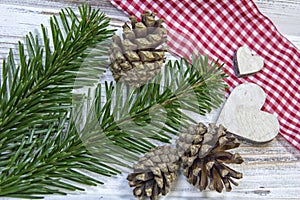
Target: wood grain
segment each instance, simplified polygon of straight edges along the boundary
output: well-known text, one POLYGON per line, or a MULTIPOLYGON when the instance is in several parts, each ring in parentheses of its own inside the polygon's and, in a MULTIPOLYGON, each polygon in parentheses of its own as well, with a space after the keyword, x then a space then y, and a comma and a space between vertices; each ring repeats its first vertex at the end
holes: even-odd
MULTIPOLYGON (((235 166, 236 170, 241 170, 244 174, 244 178, 239 181, 240 186, 235 188, 231 193, 226 193, 218 194, 214 192, 199 192, 185 182, 181 175, 176 185, 176 189, 174 188, 167 198, 160 199, 205 199, 209 200, 216 199, 279 199, 283 200, 292 199, 300 199, 300 153, 285 140, 282 136, 278 135, 272 142, 261 145, 244 142, 238 151, 245 159, 245 163, 240 166, 235 166)), ((9 48, 11 48, 16 51, 18 40, 22 40, 25 34, 29 31, 37 33, 41 23, 48 24, 50 15, 56 15, 61 8, 66 7, 75 8, 85 1, 93 6, 99 8, 112 18, 112 26, 119 27, 123 21, 127 20, 127 16, 122 12, 114 8, 108 0, 0 0, 0 58, 5 58, 9 48)), ((255 0, 262 13, 268 16, 282 33, 296 45, 300 48, 300 2, 297 0, 255 0)), ((131 194, 131 190, 128 186, 124 175, 107 180, 107 184, 103 186, 87 188, 87 192, 71 194, 68 199, 89 199, 93 200, 108 199, 134 199, 131 194)), ((52 196, 46 199, 66 199, 66 197, 52 196)))

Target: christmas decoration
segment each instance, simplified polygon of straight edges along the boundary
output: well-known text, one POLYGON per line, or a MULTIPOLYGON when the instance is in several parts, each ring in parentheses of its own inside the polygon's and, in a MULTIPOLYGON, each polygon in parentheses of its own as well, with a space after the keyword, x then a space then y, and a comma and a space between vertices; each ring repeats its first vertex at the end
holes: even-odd
POLYGON ((131 187, 136 187, 133 191, 134 196, 141 198, 146 197, 150 197, 151 200, 157 200, 160 195, 165 195, 169 192, 171 184, 177 177, 178 170, 180 166, 179 161, 179 157, 176 149, 170 146, 161 146, 153 149, 149 152, 144 155, 134 166, 134 173, 129 174, 127 178, 131 187))
POLYGON ((237 135, 252 141, 257 142, 267 142, 275 138, 279 131, 280 126, 276 116, 270 113, 260 110, 265 102, 266 95, 262 88, 257 85, 253 83, 245 83, 236 87, 232 92, 226 101, 224 105, 217 121, 217 124, 223 124, 227 128, 229 132, 235 133, 237 135))
POLYGON ((239 48, 238 48, 237 52, 234 55, 234 65, 235 73, 237 77, 241 77, 254 74, 262 69, 264 64, 264 59, 261 57, 256 55, 252 55, 251 51, 247 46, 243 46, 239 48))
POLYGON ((198 188, 202 191, 208 187, 211 190, 216 190, 217 192, 221 192, 225 186, 227 192, 231 191, 231 184, 238 185, 232 178, 238 179, 242 178, 242 173, 237 172, 225 165, 231 163, 240 164, 244 161, 238 153, 234 154, 226 151, 237 147, 241 144, 239 142, 231 133, 230 135, 222 125, 218 126, 211 124, 207 127, 204 124, 200 123, 199 124, 190 126, 187 130, 181 133, 177 142, 178 153, 182 160, 183 172, 186 177, 188 182, 198 188))
POLYGON ((151 13, 150 11, 146 11, 141 16, 142 21, 138 22, 134 16, 130 17, 131 23, 130 27, 127 22, 123 26, 123 39, 116 35, 113 37, 113 41, 110 52, 110 62, 111 60, 110 68, 116 81, 124 81, 127 83, 138 87, 144 84, 155 76, 160 70, 165 60, 164 47, 160 46, 166 41, 166 30, 163 26, 163 20, 161 19, 155 20, 155 13, 151 13))

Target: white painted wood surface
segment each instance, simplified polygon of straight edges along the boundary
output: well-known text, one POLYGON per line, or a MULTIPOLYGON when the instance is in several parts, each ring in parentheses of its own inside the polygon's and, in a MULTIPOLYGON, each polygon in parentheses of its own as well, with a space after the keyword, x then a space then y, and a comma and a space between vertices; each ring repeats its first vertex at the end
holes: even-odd
MULTIPOLYGON (((239 181, 240 187, 234 187, 233 192, 219 194, 209 191, 200 193, 186 183, 181 175, 174 189, 168 196, 160 199, 205 199, 209 200, 226 199, 279 199, 283 200, 294 199, 300 199, 300 152, 293 147, 282 138, 279 134, 272 142, 262 145, 256 145, 245 143, 237 151, 245 158, 245 163, 240 166, 235 166, 235 169, 242 171, 245 177, 239 181)), ((30 31, 34 32, 38 32, 41 23, 47 25, 50 16, 58 13, 59 9, 66 7, 75 8, 83 2, 88 2, 92 5, 99 8, 113 18, 112 23, 113 26, 120 27, 123 21, 127 20, 127 16, 113 7, 108 0, 5 0, 0 0, 0 58, 5 58, 9 48, 16 50, 18 40, 22 40, 25 34, 30 31)), ((271 19, 280 31, 297 46, 300 48, 300 1, 296 0, 254 0, 262 12, 271 19)), ((67 197, 55 196, 50 196, 45 199, 77 199, 98 200, 103 199, 107 200, 128 199, 134 199, 131 194, 131 190, 127 185, 125 175, 107 180, 107 184, 103 186, 87 188, 85 192, 72 194, 67 197)))

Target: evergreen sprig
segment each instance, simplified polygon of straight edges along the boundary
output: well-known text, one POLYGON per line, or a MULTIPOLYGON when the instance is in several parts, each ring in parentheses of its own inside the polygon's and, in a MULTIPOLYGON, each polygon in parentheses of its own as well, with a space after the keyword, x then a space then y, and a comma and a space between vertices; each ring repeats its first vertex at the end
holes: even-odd
POLYGON ((103 149, 97 151, 98 157, 90 153, 83 144, 75 126, 69 118, 72 111, 73 89, 92 84, 97 81, 101 73, 105 70, 107 65, 106 56, 109 46, 109 39, 112 35, 113 30, 108 29, 110 19, 98 10, 94 10, 86 4, 79 8, 79 17, 70 9, 65 9, 60 12, 58 17, 53 16, 50 20, 51 43, 46 29, 42 24, 42 40, 30 33, 25 38, 25 44, 19 43, 19 57, 16 59, 11 49, 6 60, 3 61, 0 91, 0 196, 28 198, 40 198, 47 194, 65 194, 67 190, 82 190, 79 184, 95 185, 101 182, 95 178, 91 178, 86 172, 94 173, 109 176, 121 173, 116 169, 111 168, 108 163, 116 163, 123 165, 110 156, 114 152, 103 149), (79 169, 86 171, 84 173, 76 171, 79 169), (15 61, 19 60, 19 64, 15 61))
MULTIPOLYGON (((95 178, 90 175, 97 174, 108 176, 119 174, 121 172, 111 166, 112 162, 120 166, 124 164, 112 157, 117 148, 110 150, 109 145, 103 145, 107 148, 97 150, 97 154, 91 154, 83 144, 75 125, 65 114, 58 122, 50 126, 45 134, 41 134, 34 130, 29 133, 28 138, 24 136, 19 143, 14 144, 16 152, 2 152, 0 165, 1 171, 0 196, 24 198, 43 198, 44 195, 55 194, 67 195, 66 191, 84 190, 81 185, 88 185, 95 186, 104 183, 95 178), (66 123, 69 126, 65 127, 66 123)), ((105 143, 105 137, 101 142, 105 143)))
MULTIPOLYGON (((200 55, 191 57, 191 62, 184 58, 174 62, 169 61, 165 66, 161 73, 155 77, 152 81, 139 88, 131 87, 121 83, 115 84, 106 82, 105 85, 106 100, 101 99, 101 93, 102 85, 97 86, 94 106, 92 106, 90 112, 94 112, 100 124, 101 129, 113 144, 135 154, 145 153, 155 146, 157 142, 169 143, 173 135, 177 135, 182 128, 186 128, 191 123, 197 123, 187 112, 201 115, 205 115, 214 108, 218 108, 224 99, 224 90, 227 86, 223 80, 226 76, 222 70, 223 66, 214 61, 209 62, 209 57, 200 55)), ((85 138, 89 146, 97 145, 99 141, 93 135, 92 139, 85 138)))
POLYGON ((62 10, 59 14, 59 18, 54 16, 50 20, 51 33, 53 44, 53 49, 50 45, 50 40, 47 34, 47 30, 42 24, 43 47, 37 36, 35 36, 31 33, 25 37, 26 45, 19 42, 19 55, 20 65, 16 64, 13 52, 10 50, 7 60, 3 62, 0 90, 1 105, 0 106, 0 126, 1 138, 13 139, 25 131, 28 131, 29 124, 33 127, 43 126, 45 122, 49 123, 57 121, 57 116, 69 109, 72 101, 72 96, 71 92, 74 88, 83 86, 94 81, 98 78, 95 74, 99 74, 99 70, 104 71, 107 64, 104 60, 99 59, 98 63, 88 64, 88 67, 83 65, 91 49, 97 49, 99 55, 105 55, 107 52, 107 46, 100 43, 105 42, 112 35, 113 31, 107 29, 110 20, 103 14, 87 6, 79 7, 80 16, 80 20, 71 9, 62 10), (81 81, 76 81, 74 85, 75 78, 83 80, 81 81), (75 73, 80 69, 82 73, 75 73), (27 50, 25 53, 25 46, 27 50))

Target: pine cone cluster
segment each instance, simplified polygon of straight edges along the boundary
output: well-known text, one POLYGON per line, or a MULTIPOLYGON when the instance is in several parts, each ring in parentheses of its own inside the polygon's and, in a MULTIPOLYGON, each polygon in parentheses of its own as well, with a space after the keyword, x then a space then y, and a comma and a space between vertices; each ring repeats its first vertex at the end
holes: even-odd
POLYGON ((176 143, 176 149, 170 146, 157 147, 141 158, 138 163, 134 165, 134 172, 128 175, 129 185, 134 188, 133 195, 142 199, 149 196, 151 200, 156 200, 160 195, 164 195, 168 193, 171 184, 176 178, 176 174, 180 166, 183 168, 183 174, 187 177, 187 181, 202 191, 208 188, 221 193, 225 186, 227 192, 232 190, 231 184, 238 185, 233 179, 238 179, 242 178, 242 173, 235 171, 224 164, 240 164, 244 161, 238 153, 234 154, 226 151, 237 147, 241 144, 232 134, 228 133, 222 125, 218 126, 214 124, 210 124, 206 127, 202 122, 196 125, 192 125, 187 129, 181 133, 176 143))
POLYGON ((197 125, 192 125, 184 132, 180 136, 177 142, 178 153, 182 160, 183 173, 187 178, 188 182, 200 189, 201 191, 207 188, 221 192, 225 187, 227 192, 231 191, 231 183, 237 186, 238 185, 233 179, 238 179, 242 178, 242 173, 237 172, 224 164, 231 164, 229 163, 240 164, 244 161, 238 153, 234 154, 226 151, 237 147, 241 144, 239 142, 231 133, 230 135, 222 125, 218 126, 211 124, 207 127, 204 124, 200 123, 197 125))
POLYGON ((161 19, 155 20, 155 13, 151 13, 150 11, 146 11, 141 16, 141 22, 138 22, 136 18, 132 16, 130 17, 131 25, 126 22, 123 26, 123 31, 122 38, 116 35, 113 36, 113 41, 110 50, 110 62, 111 60, 110 68, 116 81, 123 81, 131 85, 138 87, 144 84, 151 79, 158 73, 160 72, 162 66, 165 61, 165 50, 161 45, 166 42, 166 30, 163 26, 163 20, 161 19))
POLYGON ((151 200, 156 200, 161 195, 166 195, 169 191, 171 184, 177 177, 177 173, 180 166, 179 159, 176 149, 170 146, 161 146, 155 148, 143 156, 133 168, 134 172, 128 175, 127 179, 131 187, 136 187, 133 191, 133 195, 141 199, 145 197, 150 197, 151 200))

